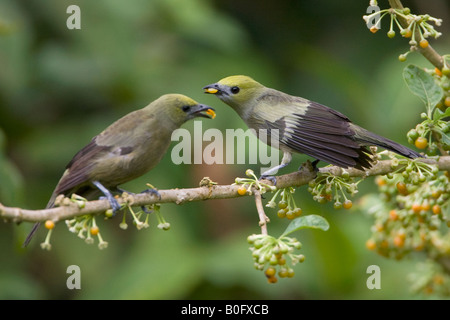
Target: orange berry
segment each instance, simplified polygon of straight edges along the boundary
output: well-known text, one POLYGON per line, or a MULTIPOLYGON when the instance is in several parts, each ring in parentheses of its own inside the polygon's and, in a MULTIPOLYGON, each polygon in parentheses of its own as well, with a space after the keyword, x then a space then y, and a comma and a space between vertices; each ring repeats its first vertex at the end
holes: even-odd
POLYGON ((417 203, 414 203, 411 208, 412 209, 414 213, 421 213, 419 212, 423 209, 422 208, 421 204, 417 203))
POLYGON ((433 282, 438 285, 442 285, 444 283, 444 279, 443 276, 438 274, 439 275, 435 275, 433 278, 433 282))
POLYGON ((366 248, 370 250, 372 250, 376 249, 376 244, 375 240, 371 239, 368 239, 366 242, 366 248))
POLYGON ((419 149, 425 149, 427 147, 428 143, 427 139, 424 137, 418 137, 415 142, 415 146, 419 149))
POLYGON ((421 206, 423 211, 427 211, 431 209, 431 206, 429 202, 423 202, 421 206))
POLYGON ((444 100, 444 104, 446 107, 450 107, 450 96, 447 96, 444 100))
POLYGON ((90 234, 94 236, 98 235, 99 231, 99 230, 98 226, 94 226, 90 228, 90 234))
POLYGON ((406 185, 404 182, 401 181, 396 184, 396 185, 398 192, 403 195, 407 195, 408 193, 406 185))
POLYGON ((379 176, 377 176, 377 178, 375 180, 376 184, 381 187, 381 186, 386 185, 386 181, 383 177, 379 176))
POLYGON ((419 43, 419 44, 421 48, 425 48, 428 47, 429 44, 427 40, 426 39, 422 39, 419 43))
POLYGON ((343 203, 343 208, 346 209, 350 209, 352 206, 352 201, 347 199, 347 201, 346 199, 343 203))
POLYGON ((397 236, 404 240, 406 237, 406 233, 402 230, 400 230, 397 234, 397 236))
POLYGON ((398 215, 396 211, 397 210, 390 210, 389 215, 390 220, 393 220, 394 221, 398 219, 398 215))
POLYGON ((434 199, 435 199, 439 198, 442 193, 442 191, 440 190, 436 190, 432 192, 431 195, 434 199))
POLYGON ((432 212, 437 215, 441 213, 441 211, 442 211, 440 206, 436 204, 436 206, 435 204, 432 208, 432 212))
POLYGON ((404 246, 404 242, 405 238, 400 235, 398 235, 394 237, 393 242, 395 246, 400 248, 404 246))
POLYGON ((268 277, 267 279, 269 284, 270 283, 277 283, 278 280, 277 277, 273 276, 272 277, 268 277))
POLYGON ((55 223, 53 221, 49 220, 48 220, 46 221, 45 222, 45 228, 49 230, 53 229, 55 227, 55 223))
POLYGON ((405 31, 404 29, 403 37, 408 38, 410 38, 412 35, 412 31, 410 29, 406 29, 405 31))
POLYGON ((442 71, 438 68, 436 66, 435 70, 435 74, 440 77, 442 76, 442 71))
POLYGON ((240 186, 237 191, 239 195, 243 196, 244 195, 247 193, 247 189, 243 186, 240 186))

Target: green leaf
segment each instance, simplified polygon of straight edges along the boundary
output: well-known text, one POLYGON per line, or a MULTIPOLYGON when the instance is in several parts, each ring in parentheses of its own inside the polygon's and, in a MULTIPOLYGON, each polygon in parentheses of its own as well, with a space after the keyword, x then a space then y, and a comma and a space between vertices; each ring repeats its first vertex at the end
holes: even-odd
POLYGON ((442 98, 443 94, 442 88, 436 84, 433 77, 422 69, 414 65, 408 65, 403 72, 403 76, 406 83, 411 92, 420 98, 425 104, 427 108, 427 112, 430 117, 431 115, 431 111, 442 98))
POLYGON ((450 117, 450 108, 446 108, 445 112, 443 112, 438 108, 436 108, 434 112, 433 119, 434 120, 439 120, 443 118, 450 117))
POLYGON ((329 224, 327 220, 321 216, 317 215, 306 215, 308 216, 303 216, 295 219, 290 223, 284 232, 281 236, 282 237, 287 235, 295 231, 306 228, 313 229, 319 229, 325 231, 329 230, 329 224))
POLYGON ((444 133, 441 132, 441 140, 444 144, 449 145, 450 145, 450 136, 448 134, 444 133))

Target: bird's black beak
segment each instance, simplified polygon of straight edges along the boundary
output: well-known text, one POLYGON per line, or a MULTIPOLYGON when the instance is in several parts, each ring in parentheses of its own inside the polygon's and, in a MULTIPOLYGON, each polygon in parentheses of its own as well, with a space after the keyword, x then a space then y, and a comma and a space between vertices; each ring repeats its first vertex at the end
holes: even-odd
POLYGON ((214 109, 209 106, 201 104, 199 104, 192 107, 191 108, 189 113, 193 116, 198 117, 210 118, 214 119, 216 116, 214 109))
POLYGON ((220 86, 216 83, 208 85, 204 87, 203 88, 203 89, 205 93, 219 95, 223 93, 223 92, 224 91, 220 90, 220 86))

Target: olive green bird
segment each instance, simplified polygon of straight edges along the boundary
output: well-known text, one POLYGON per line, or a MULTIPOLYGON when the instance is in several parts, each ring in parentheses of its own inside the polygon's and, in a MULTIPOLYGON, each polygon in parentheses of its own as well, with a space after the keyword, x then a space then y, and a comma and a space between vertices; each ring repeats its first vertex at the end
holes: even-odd
MULTIPOLYGON (((75 193, 88 199, 93 199, 103 194, 107 197, 114 212, 121 208, 112 195, 110 191, 118 191, 117 186, 132 180, 146 173, 158 164, 166 152, 171 142, 172 132, 189 120, 198 117, 215 118, 214 108, 198 103, 189 97, 179 94, 168 94, 162 96, 145 107, 127 114, 109 126, 76 154, 66 167, 65 171, 58 183, 46 207, 52 209, 56 197, 61 194, 68 196, 75 193)), ((22 246, 27 245, 41 223, 36 223, 22 246)))
POLYGON ((290 95, 274 89, 268 88, 247 76, 239 75, 226 77, 218 82, 204 87, 205 93, 215 94, 222 101, 232 107, 248 126, 256 131, 259 138, 259 129, 264 129, 268 136, 267 141, 271 141, 272 135, 277 134, 278 147, 283 153, 281 164, 265 172, 263 177, 271 175, 290 163, 293 153, 303 153, 317 159, 313 162, 314 167, 319 160, 344 168, 352 167, 359 169, 370 168, 373 162, 368 146, 378 146, 410 158, 422 157, 419 153, 388 139, 371 132, 351 122, 348 117, 341 113, 318 103, 299 97, 290 95))

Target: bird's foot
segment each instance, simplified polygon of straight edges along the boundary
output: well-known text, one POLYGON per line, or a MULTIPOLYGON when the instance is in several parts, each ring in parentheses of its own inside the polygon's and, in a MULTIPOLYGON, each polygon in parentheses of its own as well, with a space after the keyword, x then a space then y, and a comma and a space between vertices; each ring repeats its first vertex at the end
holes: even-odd
POLYGON ((140 193, 149 193, 158 197, 159 200, 161 200, 161 195, 156 188, 149 188, 145 190, 140 193))
POLYGON ((92 182, 104 195, 104 197, 100 197, 100 199, 104 199, 106 198, 109 202, 111 206, 111 208, 113 212, 113 216, 115 215, 117 211, 121 210, 121 207, 117 200, 114 197, 111 192, 98 181, 94 181, 92 182))
POLYGON ((111 197, 107 196, 103 196, 99 197, 99 200, 108 200, 111 206, 112 212, 113 210, 113 215, 115 215, 117 211, 118 211, 122 208, 121 207, 117 200, 111 194, 111 197))
POLYGON ((261 175, 259 179, 260 180, 267 180, 271 182, 272 182, 272 183, 275 187, 277 183, 277 178, 275 176, 267 175, 261 175))
MULTIPOLYGON (((160 194, 157 190, 156 188, 149 188, 139 193, 150 193, 156 196, 160 199, 161 199, 161 195, 160 194)), ((147 214, 149 214, 153 212, 154 211, 147 208, 149 207, 145 206, 141 206, 142 211, 147 214)), ((130 192, 120 188, 117 188, 118 191, 123 193, 125 192, 132 195, 136 195, 136 193, 130 192)))
MULTIPOLYGON (((143 193, 149 193, 158 197, 159 200, 161 200, 161 194, 154 188, 150 188, 140 192, 143 193)), ((141 210, 142 209, 144 213, 149 214, 153 212, 155 210, 151 210, 146 206, 141 206, 141 210)))

